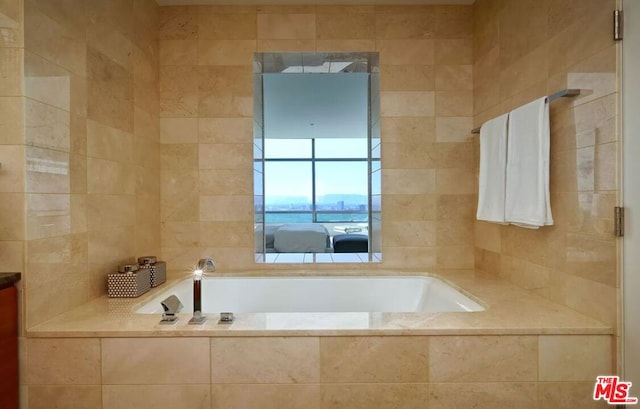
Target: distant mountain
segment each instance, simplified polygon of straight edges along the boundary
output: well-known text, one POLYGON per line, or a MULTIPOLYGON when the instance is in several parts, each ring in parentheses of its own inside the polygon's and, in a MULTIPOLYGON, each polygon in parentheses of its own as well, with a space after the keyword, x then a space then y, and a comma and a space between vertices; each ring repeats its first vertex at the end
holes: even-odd
POLYGON ((365 195, 351 194, 329 194, 320 196, 316 200, 318 204, 334 204, 344 200, 345 205, 352 204, 354 205, 367 204, 369 198, 365 195))
MULTIPOLYGON (((345 205, 360 205, 369 203, 367 195, 349 194, 328 194, 326 195, 318 196, 316 200, 317 204, 335 204, 343 200, 345 205)), ((305 204, 309 204, 309 198, 302 196, 270 196, 266 198, 266 204, 271 206, 278 205, 305 204)))

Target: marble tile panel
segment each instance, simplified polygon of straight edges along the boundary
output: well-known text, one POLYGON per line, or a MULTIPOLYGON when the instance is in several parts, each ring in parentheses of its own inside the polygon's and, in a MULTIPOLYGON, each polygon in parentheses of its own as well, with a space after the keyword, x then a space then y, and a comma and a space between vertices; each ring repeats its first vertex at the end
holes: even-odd
POLYGON ((198 50, 197 41, 193 40, 160 40, 159 45, 159 56, 158 58, 160 66, 175 65, 181 65, 192 66, 197 64, 198 50))
POLYGON ((547 79, 548 53, 548 48, 545 44, 533 50, 520 58, 515 62, 507 66, 502 66, 500 73, 501 96, 503 99, 507 97, 512 96, 527 89, 527 88, 547 79))
POLYGON ((436 205, 437 201, 435 195, 413 195, 390 194, 382 196, 382 207, 384 210, 384 220, 389 222, 418 221, 428 221, 436 219, 436 205))
POLYGON ((428 337, 323 337, 320 342, 320 357, 321 379, 323 383, 388 382, 393 383, 428 382, 428 337))
POLYGON ((25 195, 21 193, 0 193, 0 222, 0 240, 25 240, 25 195))
POLYGON ((201 93, 198 105, 198 109, 197 113, 199 117, 253 117, 253 106, 254 102, 252 96, 222 95, 217 95, 213 93, 201 93))
POLYGON ((451 65, 465 65, 473 63, 472 52, 472 41, 470 38, 460 39, 443 39, 439 38, 435 40, 435 64, 440 65, 440 64, 451 65))
POLYGON ((437 168, 437 159, 435 144, 418 142, 411 142, 407 143, 382 143, 382 159, 386 169, 397 169, 401 168, 408 169, 430 169, 437 168))
POLYGON ((434 246, 436 243, 436 231, 439 228, 435 222, 429 221, 411 221, 391 222, 383 221, 383 228, 386 247, 412 247, 410 246, 425 247, 434 246))
POLYGON ((100 386, 71 386, 67 385, 63 386, 44 386, 32 385, 28 387, 28 407, 32 409, 65 409, 73 407, 79 409, 93 409, 102 407, 102 395, 100 386))
POLYGON ((537 380, 537 363, 538 351, 537 338, 533 336, 438 336, 430 338, 429 350, 430 382, 508 382, 529 381, 533 382, 537 380))
POLYGON ((211 339, 211 379, 213 383, 317 383, 320 378, 319 368, 320 356, 320 349, 318 337, 289 337, 247 338, 223 337, 211 339), (228 357, 234 355, 234 360, 228 357))
POLYGON ((520 228, 515 226, 509 226, 501 230, 501 242, 503 254, 523 259, 542 266, 546 266, 548 261, 548 252, 545 238, 549 233, 549 231, 541 230, 536 230, 520 228))
POLYGON ((160 108, 162 117, 196 117, 198 106, 198 79, 192 66, 165 66, 160 68, 159 86, 160 94, 160 108))
POLYGON ((0 161, 2 173, 2 178, 0 178, 0 192, 23 192, 25 189, 25 148, 21 145, 0 145, 0 161))
POLYGON ((566 288, 572 291, 565 291, 563 302, 570 307, 582 313, 596 318, 605 323, 614 327, 617 325, 617 288, 580 277, 568 275, 566 277, 566 288))
POLYGON ((600 191, 607 190, 616 190, 616 176, 617 168, 616 162, 618 146, 616 142, 615 142, 605 144, 596 146, 595 153, 595 161, 594 165, 596 169, 596 189, 600 191))
POLYGON ((473 169, 474 163, 474 148, 472 144, 467 142, 468 143, 437 143, 433 145, 433 149, 430 151, 430 155, 433 159, 436 168, 439 169, 456 168, 473 169))
POLYGON ((253 220, 253 196, 245 196, 213 195, 208 196, 200 196, 199 200, 200 220, 203 221, 248 221, 253 220))
POLYGON ((383 236, 383 249, 385 266, 392 268, 411 268, 421 270, 428 269, 432 269, 436 267, 436 247, 386 247, 383 236))
POLYGON ((45 1, 25 1, 25 48, 31 52, 39 55, 78 75, 84 75, 87 61, 87 55, 84 16, 76 11, 80 6, 78 1, 70 1, 55 7, 45 1))
POLYGON ((28 379, 30 385, 99 385, 102 379, 100 371, 101 364, 100 349, 100 341, 96 339, 66 339, 62 338, 52 339, 32 339, 27 339, 28 355, 28 379))
POLYGON ((501 7, 499 16, 500 52, 501 66, 508 66, 540 45, 544 43, 547 39, 548 18, 547 1, 543 1, 525 0, 525 1, 505 3, 501 7))
POLYGON ((596 401, 593 400, 593 393, 594 387, 593 382, 540 382, 538 385, 538 400, 540 407, 547 409, 569 409, 577 407, 588 409, 605 408, 610 407, 604 400, 596 401))
POLYGON ((7 96, 21 96, 24 91, 23 71, 24 67, 24 51, 20 48, 0 48, 0 73, 3 73, 0 77, 0 95, 7 96))
POLYGON ((136 179, 131 165, 116 162, 97 158, 88 158, 87 163, 87 178, 88 188, 87 192, 90 194, 120 194, 131 195, 135 194, 136 179))
POLYGON ((314 14, 297 14, 289 13, 285 14, 275 13, 259 13, 257 17, 257 39, 312 39, 317 38, 316 17, 314 14))
POLYGON ((199 40, 255 40, 257 37, 257 22, 258 18, 254 11, 245 13, 199 13, 198 18, 199 40))
POLYGON ((87 232, 88 227, 87 214, 87 195, 83 194, 71 194, 70 197, 70 204, 71 218, 70 222, 71 226, 71 234, 82 233, 87 232))
MULTIPOLYGON (((245 66, 203 66, 197 67, 195 76, 198 83, 198 87, 201 97, 216 96, 252 96, 253 89, 252 72, 252 68, 249 64, 245 66)), ((212 115, 212 117, 217 116, 223 115, 212 115)))
POLYGON ((326 13, 318 12, 316 15, 316 38, 320 40, 335 39, 374 39, 376 30, 375 21, 376 17, 374 13, 367 12, 361 13, 355 12, 333 13, 326 13))
POLYGON ((0 37, 0 47, 4 48, 15 47, 24 47, 24 9, 22 0, 9 0, 4 2, 0 7, 0 14, 2 21, 2 25, 1 29, 2 33, 0 37))
POLYGON ((474 43, 473 52, 476 57, 484 54, 490 49, 499 46, 499 20, 500 2, 496 0, 487 0, 489 1, 479 2, 473 6, 474 18, 473 37, 474 43))
POLYGON ((130 133, 103 124, 92 120, 87 120, 87 155, 94 158, 106 159, 117 162, 126 163, 133 163, 136 159, 134 156, 134 136, 130 133))
POLYGON ((198 118, 198 131, 197 136, 200 143, 216 144, 225 143, 251 143, 253 136, 253 120, 249 118, 198 118))
POLYGON ((200 243, 200 237, 199 233, 200 229, 200 222, 163 222, 161 228, 162 247, 198 247, 200 243))
POLYGON ((130 132, 133 130, 133 76, 118 64, 112 61, 105 55, 91 48, 88 48, 87 62, 88 78, 88 97, 87 118, 130 132))
POLYGON ((216 169, 214 170, 201 170, 199 173, 199 190, 202 195, 253 195, 253 181, 250 170, 242 170, 216 169))
POLYGON ((252 156, 252 145, 248 143, 230 143, 228 144, 199 144, 199 165, 200 169, 229 169, 248 170, 250 165, 249 160, 252 156))
POLYGON ((178 40, 197 39, 199 34, 198 17, 196 10, 190 7, 160 7, 160 18, 158 36, 159 40, 178 40))
POLYGON ((473 169, 436 169, 436 189, 439 194, 470 194, 475 193, 475 181, 473 169))
POLYGON ((444 269, 469 269, 473 268, 475 261, 473 245, 446 245, 442 246, 438 245, 436 249, 437 255, 437 268, 444 269))
POLYGON ((320 385, 258 384, 214 384, 212 387, 212 409, 260 408, 269 409, 297 409, 302 407, 312 409, 320 409, 320 385))
POLYGON ((63 110, 70 111, 71 85, 71 73, 50 62, 39 56, 27 51, 25 54, 25 80, 25 96, 32 99, 52 106, 63 110))
POLYGON ((29 146, 25 146, 26 167, 25 184, 25 191, 32 193, 70 193, 70 165, 69 154, 55 150, 29 146))
MULTIPOLYGON (((161 205, 161 221, 195 221, 199 220, 200 212, 199 192, 192 190, 188 192, 179 194, 163 194, 160 199, 161 205)), ((193 183, 197 186, 197 174, 195 178, 191 178, 186 182, 193 183)), ((182 182, 176 181, 171 181, 175 184, 182 184, 182 182)))
POLYGON ((469 117, 473 115, 473 95, 472 91, 435 91, 435 116, 452 117, 469 117))
POLYGON ((24 98, 20 97, 0 97, 0 132, 3 136, 0 141, 0 145, 19 145, 24 143, 25 134, 24 125, 24 98))
POLYGON ((4 240, 4 233, 3 236, 3 240, 0 240, 0 254, 4 254, 0 262, 0 270, 5 271, 24 271, 24 266, 23 262, 24 258, 24 241, 20 240, 11 241, 9 240, 4 240))
MULTIPOLYGON (((133 73, 133 63, 134 43, 130 40, 131 36, 119 30, 114 29, 114 25, 99 19, 97 20, 90 20, 87 25, 86 36, 87 46, 105 55, 112 61, 124 68, 129 73, 133 73)), ((120 16, 120 20, 125 16, 130 16, 130 12, 120 16)))
POLYGON ((69 152, 70 148, 70 116, 69 112, 25 97, 25 144, 38 147, 58 150, 64 152, 69 152))
POLYGON ((199 65, 208 65, 239 66, 243 65, 250 66, 253 61, 253 55, 256 50, 256 40, 198 40, 198 56, 197 60, 199 65))
MULTIPOLYGON (((258 39, 257 44, 257 52, 315 52, 317 42, 315 38, 311 39, 258 39)), ((322 40, 323 45, 321 48, 318 44, 317 50, 321 50, 334 51, 332 46, 337 42, 334 40, 322 40)), ((357 49, 346 49, 345 51, 353 51, 357 49)), ((343 44, 341 39, 338 43, 343 44)), ((335 49, 335 51, 341 51, 340 49, 335 49)), ((371 51, 372 48, 366 49, 371 51)))
POLYGON ((70 205, 70 195, 66 194, 26 194, 26 203, 27 239, 30 240, 69 234, 71 230, 70 205))
POLYGON ((254 239, 253 223, 243 222, 201 222, 199 226, 199 245, 202 247, 215 247, 215 246, 231 248, 239 248, 246 247, 248 243, 253 243, 254 239), (222 243, 219 237, 226 237, 222 243))
POLYGON ((313 5, 297 4, 283 4, 281 5, 261 5, 256 8, 258 14, 315 14, 316 12, 317 6, 313 5))
POLYGON ((501 254, 477 247, 476 246, 474 256, 474 268, 479 271, 493 275, 497 275, 500 270, 500 266, 501 254))
POLYGON ((318 39, 315 44, 316 44, 315 50, 319 52, 327 52, 331 51, 336 52, 352 52, 356 51, 371 52, 375 51, 375 40, 371 39, 318 39))
POLYGON ((471 6, 447 5, 435 6, 435 37, 439 39, 467 38, 471 38, 473 33, 473 10, 471 6))
POLYGON ((400 40, 377 40, 376 45, 377 49, 380 53, 380 65, 430 65, 434 64, 435 58, 435 45, 434 40, 428 39, 402 39, 400 40))
POLYGON ((493 223, 480 221, 476 221, 474 226, 475 244, 476 247, 497 253, 501 253, 501 240, 500 225, 493 223))
MULTIPOLYGON (((101 340, 103 383, 107 385, 131 385, 135 384, 144 385, 169 385, 179 379, 182 384, 209 384, 211 380, 210 375, 210 358, 209 338, 189 338, 109 338, 101 340)), ((169 399, 177 399, 180 397, 168 395, 169 399)))
MULTIPOLYGON (((168 172, 175 169, 199 169, 199 146, 194 143, 182 143, 166 144, 162 143, 160 149, 161 153, 160 160, 162 169, 168 172)), ((171 173, 167 173, 168 176, 171 173)))
POLYGON ((435 121, 436 125, 435 134, 437 142, 469 142, 473 137, 470 130, 473 128, 473 123, 471 117, 442 117, 438 116, 435 121))
POLYGON ((209 385, 189 385, 178 384, 174 385, 104 385, 102 388, 102 409, 169 409, 183 407, 187 407, 191 409, 211 409, 211 394, 209 385))
POLYGON ((383 169, 382 178, 383 194, 428 194, 436 192, 436 170, 424 169, 383 169))
POLYGON ((429 39, 434 37, 435 31, 435 8, 431 7, 424 7, 418 12, 413 13, 409 12, 392 12, 384 13, 380 12, 376 13, 376 39, 429 39))
POLYGON ((136 216, 134 203, 130 196, 116 195, 88 195, 87 200, 87 213, 88 229, 99 231, 97 230, 112 228, 123 228, 132 229, 136 223, 136 216))
POLYGON ((463 407, 471 407, 479 409, 491 409, 499 407, 515 407, 525 409, 538 409, 536 382, 504 382, 502 383, 438 383, 430 384, 429 399, 429 409, 451 409, 463 407))
POLYGON ((440 91, 473 90, 473 65, 436 65, 436 71, 435 82, 436 90, 440 91))
POLYGON ((420 409, 425 408, 429 399, 428 385, 423 383, 390 384, 386 383, 366 383, 362 384, 323 384, 321 387, 321 408, 326 409, 365 409, 374 407, 380 409, 388 409, 401 407, 408 409, 420 409))
POLYGON ((613 358, 611 336, 605 335, 548 335, 539 337, 539 370, 538 381, 593 381, 598 375, 611 373, 613 358))
POLYGON ((435 112, 436 98, 433 91, 386 91, 381 93, 381 116, 386 117, 411 117, 434 116, 435 112))
POLYGON ((381 72, 381 91, 433 91, 435 88, 434 84, 435 82, 434 65, 385 65, 380 68, 381 72))
POLYGON ((437 118, 429 117, 383 117, 381 120, 381 134, 384 141, 387 142, 403 143, 410 142, 435 142, 436 138, 436 126, 437 118))
POLYGON ((535 264, 518 258, 502 255, 500 262, 500 276, 519 286, 519 287, 531 290, 544 290, 551 285, 550 280, 551 268, 535 264))

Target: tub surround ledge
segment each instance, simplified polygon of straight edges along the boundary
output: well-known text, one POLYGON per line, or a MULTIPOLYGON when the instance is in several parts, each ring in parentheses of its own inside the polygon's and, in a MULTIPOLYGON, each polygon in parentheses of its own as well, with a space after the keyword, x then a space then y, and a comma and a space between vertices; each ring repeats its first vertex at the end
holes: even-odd
MULTIPOLYGON (((439 272, 438 276, 462 291, 482 302, 487 310, 481 312, 449 313, 258 313, 235 314, 237 319, 231 324, 217 324, 218 316, 210 313, 209 320, 203 325, 195 326, 187 325, 191 314, 187 311, 180 313, 178 322, 172 325, 160 325, 160 315, 136 314, 135 309, 158 293, 169 288, 173 283, 169 282, 137 299, 113 299, 102 297, 27 330, 28 337, 39 338, 107 337, 143 337, 306 336, 364 336, 387 335, 490 335, 613 334, 613 329, 603 323, 512 285, 497 277, 470 271, 439 272)), ((425 275, 418 273, 404 271, 401 275, 425 275)))

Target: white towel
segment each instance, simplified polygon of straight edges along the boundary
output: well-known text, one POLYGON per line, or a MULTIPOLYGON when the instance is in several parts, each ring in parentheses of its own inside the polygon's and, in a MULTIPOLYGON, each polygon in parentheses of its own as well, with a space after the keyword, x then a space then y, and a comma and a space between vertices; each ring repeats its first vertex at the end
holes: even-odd
POLYGON ((547 98, 544 97, 511 111, 509 115, 505 204, 505 221, 524 227, 535 228, 546 225, 553 225, 553 220, 550 205, 549 180, 549 156, 550 146, 549 109, 547 98))
POLYGON ((509 115, 505 114, 485 122, 480 128, 480 162, 477 219, 493 222, 505 223, 505 184, 507 149, 507 124, 509 115))

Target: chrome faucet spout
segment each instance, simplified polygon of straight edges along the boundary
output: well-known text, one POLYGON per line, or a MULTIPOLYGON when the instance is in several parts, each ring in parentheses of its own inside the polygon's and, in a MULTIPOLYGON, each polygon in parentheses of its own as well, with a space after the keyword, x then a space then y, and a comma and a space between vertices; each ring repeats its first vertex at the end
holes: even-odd
POLYGON ((201 270, 203 272, 215 272, 216 268, 215 263, 212 258, 205 258, 199 260, 196 266, 197 270, 201 270))
POLYGON ((202 286, 202 277, 204 272, 215 272, 215 264, 212 258, 206 258, 204 259, 200 259, 197 264, 194 272, 193 283, 193 316, 189 323, 190 324, 202 324, 206 321, 206 317, 202 315, 201 304, 202 296, 201 298, 202 286))

